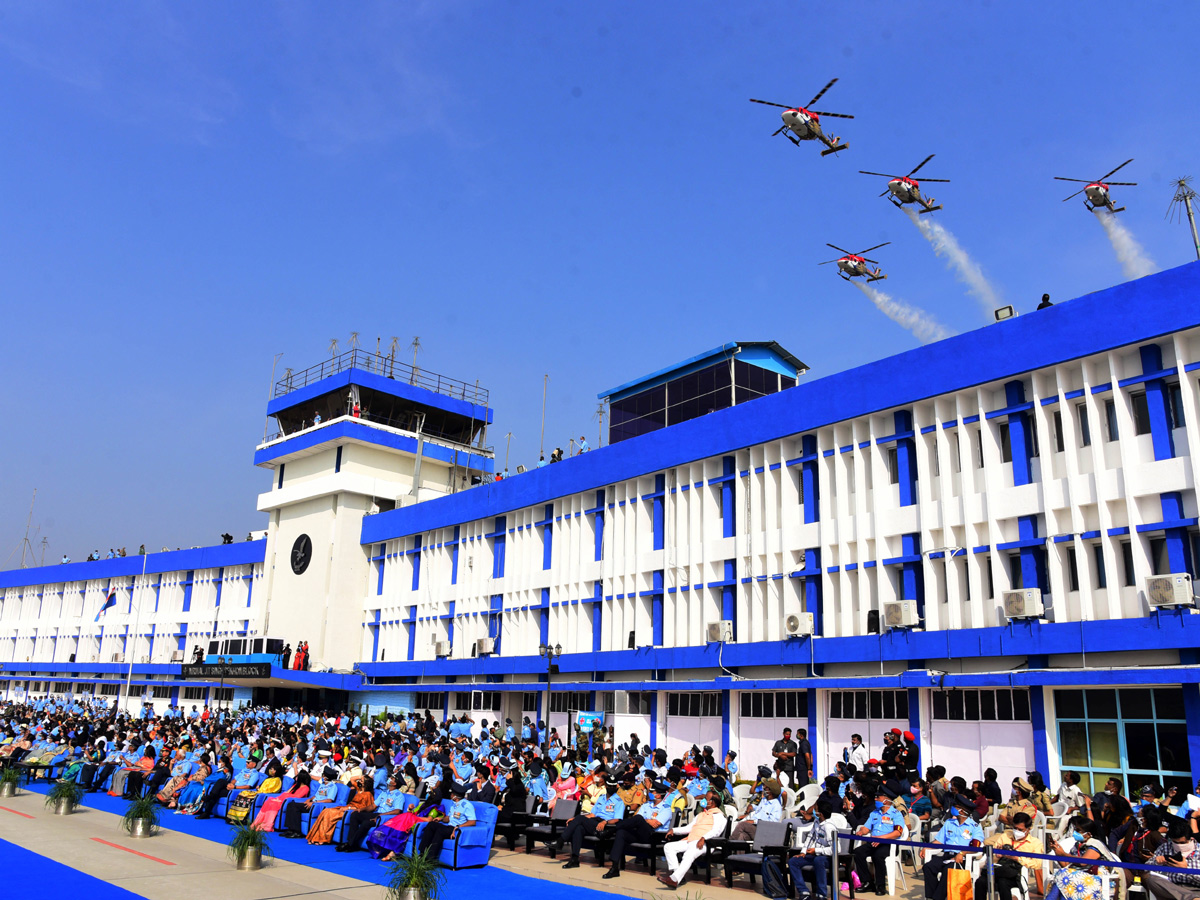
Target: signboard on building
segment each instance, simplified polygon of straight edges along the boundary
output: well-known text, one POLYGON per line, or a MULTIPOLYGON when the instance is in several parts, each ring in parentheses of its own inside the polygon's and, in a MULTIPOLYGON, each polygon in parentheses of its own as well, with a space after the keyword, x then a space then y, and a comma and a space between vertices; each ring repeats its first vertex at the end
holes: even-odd
POLYGON ((181 666, 182 672, 182 678, 207 680, 228 679, 271 678, 271 663, 225 663, 205 664, 185 664, 181 666))
POLYGON ((602 725, 604 721, 604 712, 576 711, 574 723, 586 732, 591 730, 597 722, 602 725))

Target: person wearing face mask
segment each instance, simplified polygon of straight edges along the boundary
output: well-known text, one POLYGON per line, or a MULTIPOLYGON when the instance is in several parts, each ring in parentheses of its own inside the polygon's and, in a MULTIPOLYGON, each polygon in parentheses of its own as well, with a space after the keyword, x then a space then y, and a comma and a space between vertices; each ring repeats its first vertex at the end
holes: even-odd
MULTIPOLYGON (((952 811, 952 815, 931 839, 931 843, 950 848, 980 847, 985 839, 982 830, 972 817, 974 810, 970 801, 960 798, 955 801, 952 811)), ((925 897, 929 900, 945 900, 947 893, 947 880, 944 873, 950 865, 965 862, 965 853, 942 852, 932 856, 923 866, 925 897)))
POLYGON ((769 779, 763 783, 763 793, 761 799, 746 810, 733 827, 730 839, 738 841, 752 841, 755 837, 758 821, 774 822, 782 822, 783 812, 780 797, 782 790, 779 780, 769 779))
POLYGON ((1168 843, 1161 846, 1159 854, 1152 859, 1155 865, 1171 867, 1181 871, 1168 874, 1155 872, 1142 880, 1152 894, 1160 900, 1191 900, 1200 896, 1200 865, 1200 845, 1196 844, 1195 836, 1182 820, 1171 823, 1168 834, 1168 843))
POLYGON ((615 838, 609 854, 611 862, 610 870, 603 875, 604 880, 619 877, 625 861, 625 846, 630 842, 644 844, 652 843, 656 834, 665 834, 672 822, 674 814, 671 804, 667 800, 667 784, 656 781, 651 784, 651 796, 637 808, 636 814, 617 823, 615 838))
POLYGON ((870 758, 866 748, 863 744, 861 735, 857 734, 851 734, 851 746, 845 751, 844 758, 845 763, 854 765, 857 771, 864 771, 870 758))
POLYGON ((1069 897, 1073 900, 1105 900, 1104 881, 1099 877, 1102 867, 1089 862, 1115 859, 1108 849, 1095 835, 1095 824, 1084 816, 1072 816, 1068 822, 1069 836, 1071 840, 1070 848, 1064 848, 1056 839, 1051 842, 1050 849, 1056 855, 1072 857, 1053 876, 1054 885, 1047 896, 1049 900, 1058 900, 1059 896, 1069 897))
POLYGON ((583 838, 587 836, 607 833, 605 829, 615 829, 616 825, 624 818, 625 806, 618 793, 618 786, 615 782, 609 783, 606 777, 602 775, 596 779, 602 783, 604 793, 595 800, 589 813, 579 815, 569 820, 556 847, 560 848, 569 843, 571 847, 571 855, 567 862, 562 865, 566 869, 578 867, 583 838))
POLYGON ((667 832, 668 838, 676 837, 662 847, 669 872, 658 876, 658 880, 673 891, 684 879, 695 860, 705 852, 707 840, 723 834, 727 819, 719 808, 715 794, 711 793, 703 798, 697 798, 697 811, 686 835, 681 837, 673 830, 667 832))
MULTIPOLYGON (((865 824, 856 830, 856 834, 863 837, 893 839, 900 838, 904 824, 903 818, 893 806, 893 798, 886 788, 881 788, 876 792, 875 809, 867 818, 865 824)), ((871 890, 872 884, 867 861, 873 861, 876 875, 874 886, 875 893, 880 896, 887 895, 886 884, 887 858, 891 849, 890 845, 869 840, 857 842, 854 851, 856 871, 863 884, 862 891, 871 890)))
POLYGON ((1029 799, 1034 788, 1023 778, 1014 778, 1012 784, 1012 792, 1010 801, 999 815, 999 821, 1006 826, 1011 825, 1017 813, 1025 813, 1032 819, 1036 816, 1038 811, 1035 805, 1029 799))
MULTIPOLYGON (((1042 841, 1032 834, 1033 819, 1025 813, 1016 813, 1013 818, 1012 828, 993 835, 984 841, 984 846, 1021 851, 1033 854, 1041 854, 1045 853, 1042 841)), ((1019 856, 1016 861, 1036 878, 1038 892, 1043 893, 1042 874, 1042 861, 1019 856)), ((997 879, 997 894, 1001 897, 1009 897, 1008 887, 1019 887, 1019 879, 1006 887, 999 885, 999 873, 997 879)), ((996 857, 997 861, 1005 857, 996 857)))

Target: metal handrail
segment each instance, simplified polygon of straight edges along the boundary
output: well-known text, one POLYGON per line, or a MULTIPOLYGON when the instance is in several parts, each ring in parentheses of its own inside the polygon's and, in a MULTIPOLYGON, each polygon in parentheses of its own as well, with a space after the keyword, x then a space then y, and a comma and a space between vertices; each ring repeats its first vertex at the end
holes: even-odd
POLYGON ((397 361, 390 356, 355 348, 302 370, 289 373, 275 383, 273 397, 279 397, 338 373, 355 368, 457 399, 486 406, 488 402, 489 392, 485 389, 458 379, 454 379, 397 361))
MULTIPOLYGON (((382 426, 416 436, 417 432, 400 424, 401 420, 381 417, 363 413, 358 418, 347 414, 323 421, 317 425, 311 425, 286 433, 281 430, 269 434, 262 445, 266 445, 284 437, 293 437, 317 427, 342 420, 358 421, 382 426)), ((460 441, 445 433, 426 427, 421 431, 421 436, 467 448, 467 452, 482 454, 494 454, 494 446, 480 447, 460 441)))

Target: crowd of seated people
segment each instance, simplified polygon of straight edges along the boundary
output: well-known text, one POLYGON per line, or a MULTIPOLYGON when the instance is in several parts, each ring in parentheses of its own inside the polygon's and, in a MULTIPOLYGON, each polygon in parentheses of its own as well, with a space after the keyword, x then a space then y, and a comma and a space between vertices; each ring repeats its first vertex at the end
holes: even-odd
MULTIPOLYGON (((663 856, 667 867, 657 880, 672 890, 703 860, 707 874, 752 842, 765 823, 788 823, 786 870, 797 898, 826 900, 839 877, 854 878, 860 889, 886 895, 889 845, 873 840, 906 837, 946 849, 926 854, 922 869, 927 900, 945 900, 948 870, 969 850, 985 845, 1032 854, 996 871, 1028 894, 1064 894, 1071 900, 1106 900, 1103 862, 1121 861, 1200 869, 1200 809, 1174 805, 1175 792, 1146 784, 1132 803, 1115 777, 1091 797, 1080 788, 1078 775, 1067 771, 1056 795, 1035 771, 1012 781, 1006 800, 993 769, 970 783, 933 765, 918 779, 912 735, 896 734, 877 759, 865 755, 854 742, 824 781, 807 788, 812 759, 785 735, 772 752, 773 763, 740 780, 735 752, 718 762, 711 747, 693 747, 676 760, 636 737, 618 746, 610 729, 575 730, 567 744, 542 722, 474 719, 465 715, 440 721, 427 711, 373 717, 299 709, 141 710, 137 715, 118 714, 98 701, 44 701, 0 707, 0 765, 77 781, 88 791, 126 797, 149 795, 178 815, 249 822, 258 829, 383 859, 420 851, 436 856, 479 823, 508 827, 547 821, 529 817, 530 807, 551 817, 564 801, 570 810, 546 842, 552 852, 565 854, 564 868, 577 868, 590 848, 606 879, 621 878, 629 857, 663 856), (838 835, 858 837, 844 876, 831 871, 838 835), (1067 858, 1044 884, 1043 852, 1067 858), (1039 816, 1053 816, 1060 827, 1038 832, 1039 816)), ((1146 875, 1141 883, 1163 900, 1200 897, 1200 878, 1183 871, 1177 876, 1146 875)))

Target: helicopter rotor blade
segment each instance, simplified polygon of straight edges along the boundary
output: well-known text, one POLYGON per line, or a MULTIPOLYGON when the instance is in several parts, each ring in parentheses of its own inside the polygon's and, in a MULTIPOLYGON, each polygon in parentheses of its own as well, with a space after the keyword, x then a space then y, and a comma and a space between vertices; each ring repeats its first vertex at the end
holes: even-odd
POLYGON ((949 183, 950 179, 920 178, 921 183, 949 183))
POLYGON ((1131 158, 1115 168, 1097 180, 1098 181, 1103 181, 1110 176, 1134 160, 1131 158))
POLYGON ((907 177, 911 177, 933 158, 935 154, 931 154, 909 172, 907 177))
POLYGON ((807 106, 810 107, 818 101, 839 79, 835 77, 826 84, 813 98, 807 106))
POLYGON ((864 257, 861 258, 867 263, 870 263, 877 266, 881 264, 878 261, 864 257))
POLYGON ((751 98, 749 102, 753 102, 761 104, 780 108, 789 109, 797 108, 783 104, 751 98))
POLYGON ((859 170, 860 173, 892 179, 899 176, 889 175, 884 173, 872 172, 864 170, 859 170))
POLYGON ((1058 176, 1054 176, 1054 180, 1060 180, 1064 181, 1082 183, 1089 184, 1094 183, 1089 180, 1069 178, 1062 177, 1058 176))
POLYGON ((881 198, 886 196, 890 193, 890 189, 886 189, 879 195, 877 196, 881 197, 881 198))
POLYGON ((1136 186, 1138 183, 1119 182, 1111 181, 1104 182, 1109 185, 1130 186, 1136 186))
POLYGON ((846 255, 856 255, 849 251, 835 245, 828 243, 826 245, 831 248, 837 250, 837 251, 846 255))
POLYGON ((838 262, 838 260, 834 259, 836 260, 829 260, 822 262, 818 263, 818 265, 823 265, 838 262))
POLYGON ((1081 193, 1083 193, 1085 189, 1080 189, 1080 190, 1065 198, 1064 197, 1063 203, 1070 200, 1081 193))
POLYGON ((808 110, 811 112, 819 116, 826 117, 831 117, 849 119, 855 118, 854 115, 808 110))
MULTIPOLYGON (((862 256, 866 253, 880 248, 888 245, 892 242, 887 241, 861 251, 855 255, 862 256)), ((875 262, 872 259, 871 262, 875 262)))

